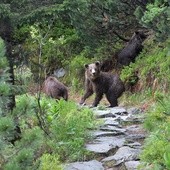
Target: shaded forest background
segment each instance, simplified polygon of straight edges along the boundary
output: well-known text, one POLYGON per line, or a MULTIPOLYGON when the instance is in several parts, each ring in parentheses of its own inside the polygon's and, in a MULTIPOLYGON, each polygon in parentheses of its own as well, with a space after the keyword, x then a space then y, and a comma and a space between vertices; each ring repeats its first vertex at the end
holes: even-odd
MULTIPOLYGON (((47 76, 55 73, 58 69, 63 68, 66 72, 65 76, 59 79, 69 87, 71 94, 82 91, 84 78, 84 64, 99 61, 106 65, 106 69, 110 71, 119 73, 122 79, 127 84, 127 97, 123 104, 129 104, 128 101, 136 101, 136 104, 141 102, 144 109, 156 102, 163 103, 161 106, 165 115, 149 114, 153 116, 147 119, 146 126, 156 134, 149 120, 152 119, 161 123, 166 119, 168 126, 169 116, 169 109, 166 97, 169 92, 170 74, 170 28, 170 2, 167 0, 107 0, 103 2, 102 0, 76 0, 72 1, 66 0, 12 0, 3 0, 0 4, 0 84, 0 113, 1 117, 0 122, 0 142, 1 146, 0 159, 0 167, 7 169, 38 168, 42 169, 51 162, 55 165, 59 165, 58 170, 60 167, 60 161, 64 162, 69 160, 86 159, 88 154, 82 148, 86 138, 85 129, 94 126, 92 113, 87 109, 78 109, 75 102, 69 101, 67 104, 61 100, 57 106, 52 100, 40 95, 40 91, 42 83, 47 76), (117 61, 117 55, 124 47, 136 31, 143 31, 147 37, 143 43, 143 49, 134 62, 127 66, 119 65, 117 61), (77 124, 83 115, 83 128, 77 124), (60 132, 67 135, 56 136, 60 132), (80 136, 70 136, 69 133, 80 136), (69 121, 72 116, 72 122, 69 121), (69 110, 70 114, 66 115, 69 110), (144 101, 149 104, 147 106, 144 101), (75 139, 72 144, 73 137, 75 139), (58 143, 57 147, 54 143, 58 143)), ((169 147, 168 140, 164 135, 164 141, 158 143, 163 150, 155 152, 152 158, 147 148, 143 155, 143 160, 150 163, 155 160, 155 166, 164 167, 169 168, 170 156, 163 145, 169 147)), ((165 126, 162 126, 167 133, 165 126)))

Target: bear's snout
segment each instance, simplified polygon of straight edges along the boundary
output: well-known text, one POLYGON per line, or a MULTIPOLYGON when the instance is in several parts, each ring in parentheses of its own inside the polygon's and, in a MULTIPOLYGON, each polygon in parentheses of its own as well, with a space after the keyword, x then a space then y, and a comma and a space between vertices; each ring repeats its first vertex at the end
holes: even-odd
POLYGON ((96 75, 96 70, 95 69, 91 69, 91 75, 94 76, 96 75))
POLYGON ((91 71, 92 74, 95 74, 96 72, 95 68, 94 70, 93 68, 91 71))
POLYGON ((96 72, 92 73, 93 76, 97 75, 96 74, 96 72))

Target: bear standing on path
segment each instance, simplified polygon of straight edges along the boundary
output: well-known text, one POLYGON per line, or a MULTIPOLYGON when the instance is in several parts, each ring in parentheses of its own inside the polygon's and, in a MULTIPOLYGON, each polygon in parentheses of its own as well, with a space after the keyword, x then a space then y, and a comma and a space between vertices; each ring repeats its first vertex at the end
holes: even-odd
POLYGON ((68 99, 68 91, 66 86, 62 83, 58 81, 55 77, 50 76, 45 80, 43 89, 44 93, 51 97, 55 99, 59 99, 58 100, 62 98, 67 101, 68 99))
POLYGON ((124 84, 123 83, 120 79, 118 75, 113 74, 105 72, 101 72, 100 69, 100 62, 96 62, 88 65, 87 63, 85 66, 86 71, 85 72, 85 89, 86 91, 80 102, 80 104, 83 104, 87 98, 93 94, 94 93, 96 94, 92 107, 96 107, 99 103, 103 96, 103 94, 105 94, 108 101, 109 101, 110 105, 110 107, 113 107, 118 105, 118 101, 117 100, 122 94, 125 90, 124 84))

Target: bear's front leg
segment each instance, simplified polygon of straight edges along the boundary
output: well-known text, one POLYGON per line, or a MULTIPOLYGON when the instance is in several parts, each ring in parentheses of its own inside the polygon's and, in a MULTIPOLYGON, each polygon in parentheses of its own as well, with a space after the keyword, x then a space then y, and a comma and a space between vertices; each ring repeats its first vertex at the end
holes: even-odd
POLYGON ((92 107, 96 107, 99 103, 103 96, 103 94, 101 93, 96 93, 96 95, 94 101, 92 105, 92 107))
POLYGON ((80 103, 78 104, 83 104, 87 98, 91 96, 93 93, 93 91, 89 90, 91 91, 86 91, 84 95, 81 99, 80 103))
POLYGON ((86 79, 85 84, 85 93, 83 97, 82 96, 81 100, 79 104, 82 104, 80 105, 84 104, 85 100, 93 94, 93 88, 91 83, 90 80, 86 79))

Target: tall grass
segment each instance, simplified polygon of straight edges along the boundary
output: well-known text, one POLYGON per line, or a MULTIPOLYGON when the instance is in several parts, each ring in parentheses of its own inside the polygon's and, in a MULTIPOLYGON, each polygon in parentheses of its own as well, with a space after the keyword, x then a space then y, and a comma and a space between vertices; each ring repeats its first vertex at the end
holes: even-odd
POLYGON ((150 111, 146 114, 146 118, 144 124, 145 128, 148 130, 149 134, 148 138, 146 138, 144 148, 142 152, 140 157, 142 161, 151 165, 155 168, 155 169, 159 167, 159 169, 170 169, 170 142, 170 97, 165 97, 162 99, 158 100, 154 106, 155 107, 150 108, 150 111))

